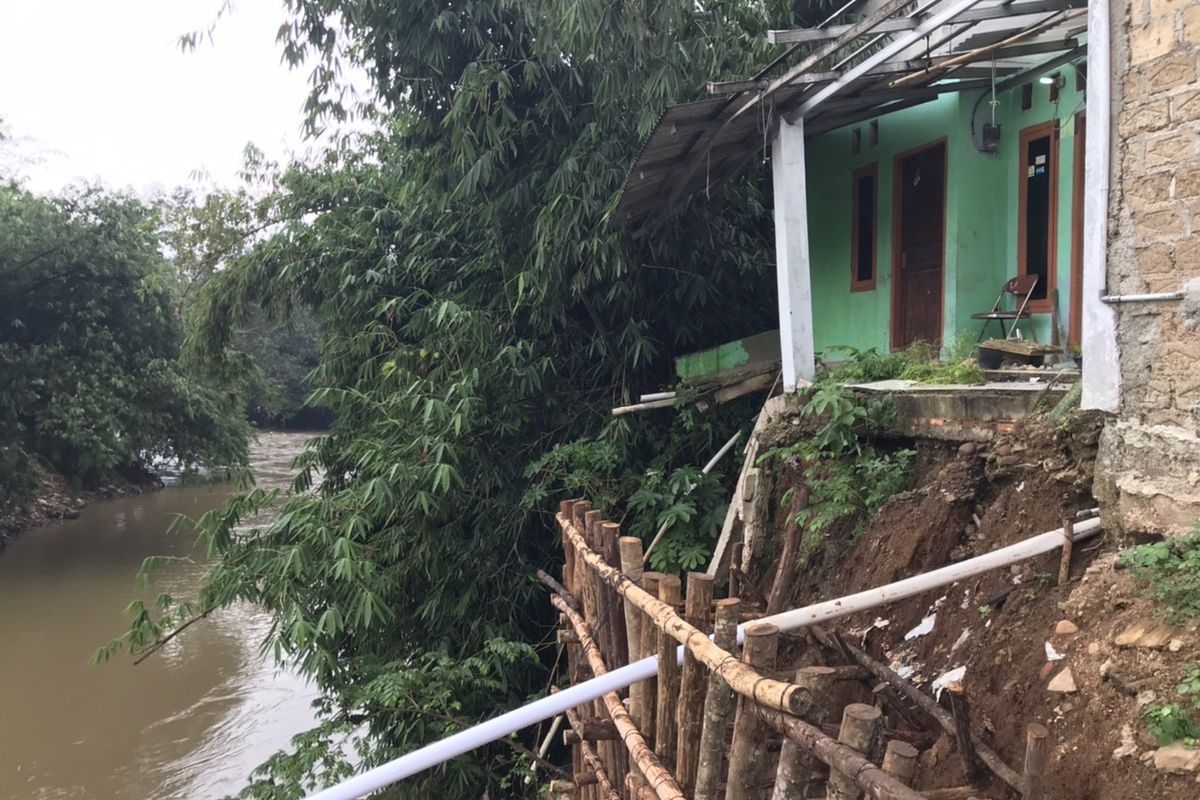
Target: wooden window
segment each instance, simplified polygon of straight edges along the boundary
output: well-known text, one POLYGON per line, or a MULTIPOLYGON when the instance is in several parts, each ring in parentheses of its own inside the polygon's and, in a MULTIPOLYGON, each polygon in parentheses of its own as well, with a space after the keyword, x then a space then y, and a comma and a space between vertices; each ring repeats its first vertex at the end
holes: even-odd
POLYGON ((1026 83, 1021 86, 1021 98, 1020 105, 1022 111, 1027 111, 1031 109, 1033 97, 1033 85, 1030 83, 1026 83))
POLYGON ((876 288, 876 271, 878 174, 877 165, 873 163, 859 169, 852 176, 851 288, 852 292, 872 290, 876 288))
POLYGON ((1020 135, 1018 230, 1018 275, 1036 274, 1039 279, 1031 299, 1030 309, 1042 312, 1050 311, 1056 280, 1057 210, 1058 178, 1058 135, 1053 121, 1025 129, 1020 135))

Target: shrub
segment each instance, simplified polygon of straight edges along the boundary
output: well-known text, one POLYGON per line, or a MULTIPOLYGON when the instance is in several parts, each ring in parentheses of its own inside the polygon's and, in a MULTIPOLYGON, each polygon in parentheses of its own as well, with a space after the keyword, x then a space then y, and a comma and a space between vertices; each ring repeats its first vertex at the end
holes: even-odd
POLYGON ((1200 524, 1187 535, 1133 547, 1122 553, 1121 563, 1129 567, 1137 578, 1147 584, 1150 595, 1161 605, 1163 610, 1172 621, 1194 620, 1200 617, 1200 524))

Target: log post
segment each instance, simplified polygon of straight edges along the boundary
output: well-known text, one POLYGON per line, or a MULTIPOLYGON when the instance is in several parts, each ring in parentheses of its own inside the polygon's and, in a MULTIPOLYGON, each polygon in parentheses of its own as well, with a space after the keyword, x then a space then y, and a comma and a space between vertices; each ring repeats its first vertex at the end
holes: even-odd
MULTIPOLYGON (((869 755, 882 713, 878 708, 866 704, 856 703, 845 707, 838 741, 843 744, 861 753, 869 760, 869 755)), ((848 775, 836 769, 831 769, 826 794, 827 800, 856 800, 862 795, 853 775, 848 775)))
MULTIPOLYGON (((935 700, 882 663, 872 658, 855 645, 843 642, 843 646, 853 659, 915 703, 919 708, 940 724, 948 734, 955 735, 956 729, 952 714, 937 704, 935 700)), ((1023 791, 1024 784, 1020 775, 1005 763, 997 753, 979 739, 973 738, 975 750, 980 760, 999 778, 1017 791, 1023 791)), ((813 626, 811 630, 816 638, 827 648, 841 650, 831 637, 824 633, 820 628, 813 626)))
POLYGON ((776 560, 776 571, 769 594, 766 609, 768 615, 776 614, 783 610, 785 603, 789 600, 794 582, 796 570, 796 562, 799 551, 802 531, 795 518, 798 513, 807 506, 811 490, 806 482, 797 488, 795 499, 786 511, 787 518, 783 526, 784 530, 779 554, 776 560))
MULTIPOLYGON (((658 677, 655 752, 664 761, 672 761, 676 756, 677 732, 677 707, 679 691, 679 666, 676 659, 677 644, 674 638, 660 629, 657 633, 658 677)), ((681 598, 681 581, 677 576, 665 575, 659 581, 659 600, 671 607, 677 607, 681 598)))
POLYGON ((1073 548, 1073 532, 1074 522, 1073 518, 1069 517, 1064 519, 1062 529, 1063 541, 1060 560, 1060 566, 1058 580, 1060 586, 1068 583, 1070 579, 1070 572, 1073 548))
MULTIPOLYGON (((640 584, 643 572, 642 557, 642 542, 636 537, 624 536, 619 539, 620 563, 622 571, 629 580, 640 584)), ((630 663, 639 660, 645 655, 641 649, 640 628, 642 619, 640 610, 628 599, 623 599, 628 656, 630 663)), ((629 690, 630 708, 635 720, 639 726, 643 724, 642 712, 644 681, 632 684, 629 690)))
MULTIPOLYGON (((764 740, 766 725, 754 711, 754 700, 741 696, 738 701, 729 760, 729 770, 725 800, 749 800, 754 797, 764 758, 764 740)), ((742 660, 748 666, 760 672, 774 670, 778 648, 779 630, 777 626, 766 623, 756 623, 746 627, 742 660)))
POLYGON ((912 744, 894 739, 888 743, 882 765, 883 771, 909 786, 913 784, 919 755, 917 750, 912 744))
MULTIPOLYGON (((589 569, 584 559, 579 556, 578 543, 568 536, 572 554, 570 581, 563 580, 574 594, 580 606, 580 613, 586 617, 588 612, 587 599, 590 589, 589 569)), ((569 517, 578 530, 583 531, 585 513, 591 510, 591 503, 585 499, 571 502, 569 517)), ((578 683, 585 678, 590 671, 583 656, 579 645, 572 645, 568 648, 576 653, 577 665, 572 677, 572 683, 578 683)), ((586 769, 586 765, 581 748, 573 748, 573 764, 577 775, 586 769)), ((580 800, 597 800, 598 792, 591 784, 585 784, 580 787, 580 800)), ((588 711, 592 717, 596 715, 598 704, 592 703, 579 707, 588 711)), ((564 571, 564 580, 568 577, 564 571)))
MULTIPOLYGON (((616 669, 629 663, 626 637, 624 607, 623 599, 612 587, 604 583, 605 605, 609 615, 606 627, 607 632, 606 639, 611 649, 606 655, 606 663, 610 669, 616 669)), ((619 550, 620 524, 604 521, 599 524, 598 537, 599 551, 610 565, 620 567, 620 554, 619 550)))
MULTIPOLYGON (((653 742, 657 740, 655 724, 656 720, 658 683, 657 677, 646 680, 643 684, 642 708, 640 712, 635 713, 640 727, 649 742, 653 742)), ((639 623, 640 649, 644 657, 658 654, 658 631, 649 615, 644 615, 639 623)), ((643 574, 641 588, 652 597, 658 598, 660 578, 666 577, 661 573, 646 570, 643 574)))
MULTIPOLYGON (((599 791, 606 800, 620 800, 620 796, 601 760, 588 742, 583 738, 584 730, 578 715, 572 710, 567 710, 566 715, 573 732, 579 736, 581 750, 594 778, 593 784, 598 785, 599 791)), ((577 785, 584 786, 580 784, 577 779, 577 785)))
POLYGON ((741 560, 744 547, 744 543, 740 540, 733 543, 730 548, 730 561, 728 569, 728 592, 730 597, 736 597, 740 595, 742 586, 743 578, 741 570, 741 560))
MULTIPOLYGON (((685 794, 690 795, 694 793, 695 777, 699 756, 699 743, 703 718, 703 707, 707 675, 707 671, 690 650, 686 650, 681 677, 678 716, 678 736, 676 750, 676 779, 685 794)), ((715 579, 703 573, 692 572, 687 575, 687 589, 685 619, 694 627, 704 633, 708 633, 712 626, 712 604, 715 579)))
MULTIPOLYGON (((781 748, 775 782, 771 798, 775 800, 804 800, 816 760, 796 741, 785 738, 781 748)), ((836 677, 836 670, 829 667, 814 666, 800 669, 796 674, 795 682, 809 693, 810 703, 808 712, 801 717, 811 724, 819 727, 824 718, 830 691, 836 677)))
MULTIPOLYGON (((728 729, 733 708, 734 692, 717 673, 709 673, 703 709, 703 721, 698 752, 698 764, 695 781, 694 800, 716 800, 726 733, 728 729)), ((734 598, 717 601, 715 605, 715 627, 714 642, 720 648, 728 652, 735 652, 740 609, 740 601, 734 598)))
POLYGON ((955 724, 955 735, 957 747, 962 764, 966 783, 973 783, 978 773, 978 762, 970 728, 970 708, 968 699, 965 691, 961 684, 954 683, 946 687, 955 724))
MULTIPOLYGON (((594 569, 585 565, 587 586, 587 612, 585 618, 601 656, 607 667, 611 658, 611 608, 607 603, 608 596, 604 582, 594 569)), ((601 526, 603 522, 603 513, 595 508, 584 512, 584 528, 586 545, 595 552, 603 555, 603 544, 601 540, 601 526)), ((617 743, 610 741, 597 742, 596 749, 609 774, 620 774, 618 763, 622 747, 617 743)), ((592 717, 602 717, 605 712, 604 702, 596 699, 593 703, 592 717)), ((601 794, 598 788, 595 793, 601 794)))
POLYGON ((1023 779, 1024 787, 1022 795, 1024 800, 1042 800, 1045 796, 1045 769, 1047 761, 1047 749, 1048 730, 1043 726, 1037 723, 1030 723, 1027 727, 1026 747, 1023 779))

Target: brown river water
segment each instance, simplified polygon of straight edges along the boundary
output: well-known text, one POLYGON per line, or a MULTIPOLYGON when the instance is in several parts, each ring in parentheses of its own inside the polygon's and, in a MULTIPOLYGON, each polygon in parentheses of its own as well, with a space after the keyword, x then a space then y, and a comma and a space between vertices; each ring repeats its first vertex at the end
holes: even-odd
MULTIPOLYGON (((79 518, 28 531, 0 553, 0 800, 43 800, 63 798, 94 800, 214 800, 239 791, 251 770, 314 722, 310 704, 316 692, 297 676, 280 670, 257 649, 270 622, 261 610, 248 606, 226 611, 194 627, 136 668, 124 654, 100 666, 88 663, 93 651, 124 630, 123 610, 133 596, 135 576, 144 556, 190 554, 192 536, 168 536, 167 527, 177 514, 196 516, 219 505, 232 490, 228 485, 190 485, 88 505, 79 518)), ((259 486, 284 486, 293 475, 289 465, 310 434, 262 433, 250 456, 259 486)), ((199 561, 167 567, 154 588, 181 597, 192 597, 206 567, 199 561)))

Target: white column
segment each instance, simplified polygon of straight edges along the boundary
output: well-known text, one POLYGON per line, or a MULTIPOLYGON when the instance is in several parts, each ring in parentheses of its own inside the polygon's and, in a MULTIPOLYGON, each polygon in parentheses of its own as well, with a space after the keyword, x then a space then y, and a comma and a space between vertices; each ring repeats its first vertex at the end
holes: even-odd
POLYGON ((815 372, 805 166, 805 149, 803 119, 794 124, 782 121, 772 149, 777 276, 783 381, 785 391, 793 391, 800 380, 811 380, 815 372))
POLYGON ((1099 299, 1107 288, 1109 195, 1111 154, 1111 123, 1115 112, 1112 105, 1111 42, 1109 0, 1088 0, 1087 114, 1085 153, 1082 306, 1082 352, 1084 356, 1082 408, 1114 412, 1118 410, 1121 381, 1114 310, 1099 299))

